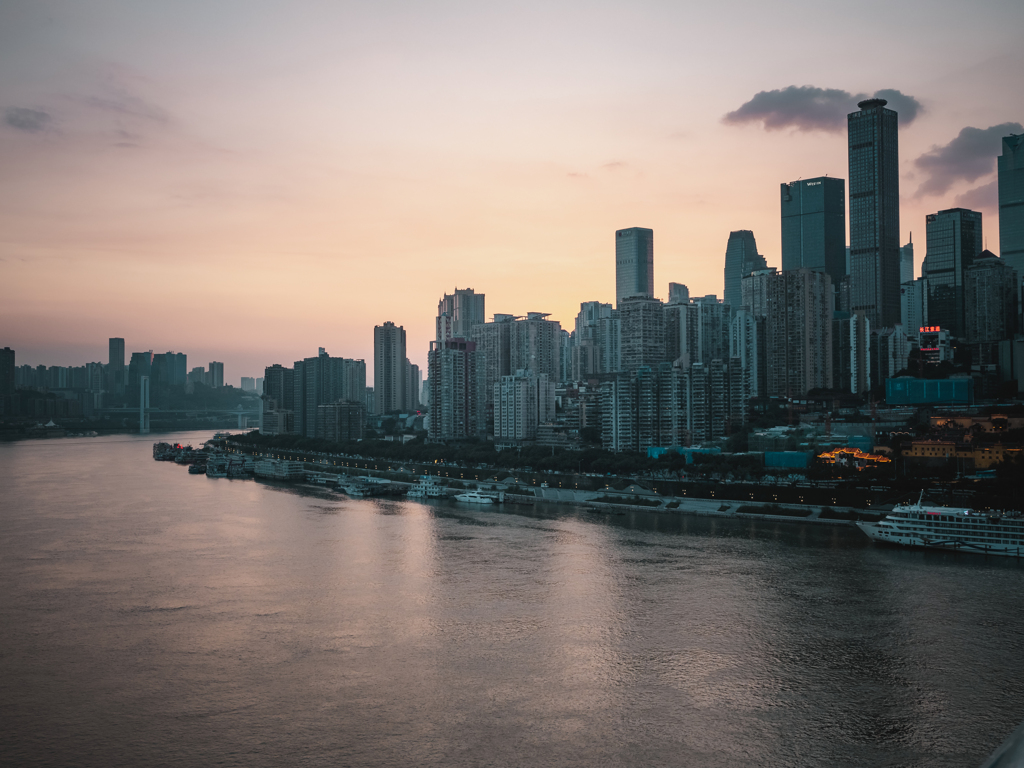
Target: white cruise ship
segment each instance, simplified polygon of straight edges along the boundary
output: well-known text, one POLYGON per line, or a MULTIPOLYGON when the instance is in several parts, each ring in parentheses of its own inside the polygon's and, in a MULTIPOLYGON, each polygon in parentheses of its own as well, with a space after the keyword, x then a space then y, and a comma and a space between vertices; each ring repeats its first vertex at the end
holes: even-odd
POLYGON ((857 522, 857 526, 874 541, 906 546, 957 550, 1007 556, 1021 557, 1024 552, 1024 516, 1019 512, 982 512, 959 508, 922 505, 920 497, 917 503, 896 506, 890 514, 877 523, 857 522))

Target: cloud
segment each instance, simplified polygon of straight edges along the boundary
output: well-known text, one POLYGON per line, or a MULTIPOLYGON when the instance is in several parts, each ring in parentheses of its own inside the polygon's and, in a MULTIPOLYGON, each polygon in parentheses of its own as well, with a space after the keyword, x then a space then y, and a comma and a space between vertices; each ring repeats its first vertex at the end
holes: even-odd
POLYGON ((984 209, 993 210, 998 207, 998 183, 996 179, 988 183, 971 189, 957 196, 954 202, 956 206, 976 210, 984 209))
POLYGON ((84 103, 97 109, 126 117, 142 119, 159 123, 168 123, 170 119, 168 115, 162 108, 126 91, 118 89, 112 90, 108 96, 90 96, 83 99, 84 103))
POLYGON ((1022 133, 1024 129, 1019 123, 1009 122, 987 128, 966 127, 945 146, 935 146, 914 161, 915 167, 926 174, 926 178, 917 191, 916 197, 943 194, 959 181, 972 182, 992 172, 999 152, 1001 138, 1011 133, 1022 133))
POLYGON ((602 165, 601 167, 608 170, 618 170, 626 167, 627 163, 623 161, 611 161, 602 165))
POLYGON ((32 133, 39 133, 45 130, 52 122, 52 116, 45 111, 19 107, 11 107, 5 111, 5 123, 9 126, 21 131, 32 133))
POLYGON ((908 126, 924 109, 920 102, 915 98, 894 89, 881 89, 874 94, 874 98, 884 99, 888 102, 887 107, 897 112, 899 116, 899 122, 901 126, 908 126))
MULTIPOLYGON (((726 124, 739 125, 750 123, 761 123, 766 131, 790 128, 807 132, 815 131, 838 132, 845 129, 847 115, 856 109, 857 102, 866 98, 866 94, 855 94, 839 89, 825 89, 812 86, 789 86, 782 89, 760 92, 736 110, 726 114, 722 119, 726 124)), ((900 114, 900 123, 905 126, 912 122, 922 110, 921 104, 913 97, 892 89, 876 91, 875 97, 885 99, 890 102, 889 106, 900 114)))

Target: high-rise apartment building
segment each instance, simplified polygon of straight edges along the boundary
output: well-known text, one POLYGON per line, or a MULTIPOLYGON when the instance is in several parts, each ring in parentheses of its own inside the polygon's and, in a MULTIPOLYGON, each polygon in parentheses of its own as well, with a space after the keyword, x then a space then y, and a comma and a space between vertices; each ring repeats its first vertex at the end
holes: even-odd
POLYGON ((272 411, 294 411, 294 381, 295 369, 283 367, 280 363, 265 368, 263 398, 265 405, 265 410, 272 411))
POLYGON ((669 293, 668 304, 685 304, 689 303, 690 297, 688 286, 684 284, 669 282, 669 293))
POLYGON ((216 389, 224 387, 224 364, 221 362, 211 361, 208 366, 209 386, 216 389))
MULTIPOLYGON (((894 378, 908 368, 909 356, 911 348, 911 341, 901 325, 897 325, 891 328, 884 328, 877 332, 871 334, 870 345, 870 362, 871 380, 873 386, 885 386, 886 378, 894 378)), ((917 337, 917 329, 914 329, 914 337, 917 337)))
POLYGON ((983 249, 982 213, 956 207, 926 216, 926 236, 927 250, 922 266, 922 277, 927 278, 929 293, 927 325, 936 325, 948 330, 955 338, 964 338, 966 334, 965 321, 965 301, 964 284, 966 271, 983 249))
POLYGON ((1002 155, 998 157, 998 193, 999 215, 1000 255, 1017 273, 1019 278, 1024 277, 1024 135, 1010 135, 1002 139, 1002 155))
POLYGON ((553 421, 555 413, 555 385, 545 374, 535 375, 525 371, 517 371, 515 375, 504 376, 493 386, 494 436, 496 441, 530 441, 536 439, 538 425, 553 421))
POLYGON ((665 321, 662 302, 655 298, 640 296, 625 297, 619 302, 618 311, 621 323, 621 370, 628 371, 642 366, 655 367, 666 359, 665 330, 665 321))
POLYGON ((741 281, 741 305, 749 310, 755 318, 762 318, 767 317, 768 311, 767 297, 768 297, 767 289, 769 282, 777 272, 777 268, 766 268, 752 273, 741 281))
POLYGON ((118 394, 124 394, 126 386, 125 349, 124 338, 109 338, 108 345, 107 386, 109 391, 118 394))
POLYGON ((827 272, 836 286, 846 274, 846 213, 845 180, 831 177, 818 177, 781 184, 781 246, 782 270, 787 271, 804 268, 827 272))
MULTIPOLYGON (((331 357, 322 346, 316 356, 295 362, 292 377, 292 396, 291 405, 295 415, 294 420, 295 429, 300 435, 317 438, 318 406, 340 402, 363 402, 365 390, 365 361, 331 357)), ((271 383, 271 392, 276 392, 277 382, 271 383)), ((272 369, 268 368, 264 377, 269 379, 272 369)))
POLYGON ((130 357, 127 376, 127 394, 133 403, 138 396, 141 389, 140 381, 143 376, 150 377, 152 373, 152 365, 154 356, 152 350, 144 352, 133 352, 130 357))
POLYGON ((561 328, 559 322, 548 320, 548 313, 529 312, 525 318, 517 318, 511 325, 509 333, 509 363, 511 371, 523 370, 531 372, 535 375, 546 375, 550 381, 555 382, 560 379, 560 354, 561 328))
POLYGON ((485 402, 488 398, 482 386, 482 366, 478 357, 475 342, 454 338, 448 340, 431 342, 428 358, 428 381, 430 388, 430 412, 428 422, 428 435, 431 440, 456 440, 477 437, 486 432, 486 411, 485 402))
POLYGON ((256 381, 255 377, 241 377, 240 382, 241 390, 244 392, 256 392, 256 381))
POLYGON ((871 382, 870 349, 871 330, 869 322, 863 312, 851 314, 844 312, 837 312, 832 324, 833 388, 848 393, 862 395, 869 391, 871 382))
POLYGON ((573 336, 571 367, 572 366, 571 378, 577 382, 601 371, 602 351, 600 333, 601 319, 610 318, 613 310, 612 305, 594 301, 581 303, 579 312, 576 318, 573 336))
POLYGON ((600 318, 598 327, 601 352, 601 373, 613 373, 623 370, 621 354, 622 346, 621 319, 618 310, 613 310, 608 317, 600 318))
POLYGON ((901 285, 901 323, 907 333, 913 336, 919 327, 927 323, 928 313, 928 280, 923 277, 901 285))
POLYGON ((746 398, 759 397, 766 387, 766 357, 764 346, 765 320, 754 316, 749 310, 742 308, 737 310, 731 322, 729 343, 730 351, 730 364, 739 366, 745 381, 746 398))
POLYGON ((169 352, 152 356, 152 366, 151 379, 154 383, 164 385, 184 385, 187 381, 187 356, 183 353, 169 352))
POLYGON ((405 368, 407 358, 406 351, 406 333, 403 327, 389 321, 374 328, 374 385, 376 413, 385 414, 403 410, 406 405, 405 387, 407 376, 405 368))
POLYGON ((803 397, 812 389, 830 387, 832 382, 832 293, 831 280, 827 273, 802 269, 772 275, 767 283, 766 351, 767 375, 767 395, 771 397, 803 397))
POLYGON ((485 303, 485 294, 476 294, 473 289, 456 289, 452 295, 446 294, 439 300, 435 339, 440 342, 450 338, 470 339, 473 327, 486 322, 485 303))
POLYGON ((753 233, 749 230, 738 230, 730 233, 726 251, 724 274, 725 281, 724 300, 731 308, 736 309, 741 305, 741 289, 742 279, 759 270, 767 268, 764 257, 758 254, 756 243, 753 233))
POLYGON ((491 392, 495 384, 504 376, 511 375, 510 350, 511 330, 516 317, 510 314, 494 314, 493 321, 473 326, 470 340, 476 343, 477 354, 482 357, 482 386, 486 392, 491 392))
POLYGON ((885 99, 869 99, 858 104, 860 111, 848 114, 850 263, 850 305, 853 312, 864 312, 873 327, 891 327, 900 321, 900 244, 898 142, 898 117, 896 112, 887 108, 885 99))
POLYGON ((420 397, 419 395, 422 384, 422 377, 420 369, 418 365, 412 364, 407 358, 406 363, 407 379, 405 392, 406 400, 406 404, 403 410, 413 411, 419 409, 420 405, 420 397))
POLYGON ((15 357, 15 350, 5 346, 0 352, 0 396, 12 396, 15 391, 15 374, 16 370, 15 357))
POLYGON ((663 311, 665 326, 665 361, 677 363, 684 368, 700 360, 700 349, 699 340, 701 323, 700 304, 686 303, 671 303, 664 306, 663 311))
POLYGON ((972 362, 976 364, 988 364, 997 362, 999 342, 1012 338, 1017 330, 1019 274, 1003 259, 984 249, 965 272, 965 336, 972 349, 972 362))
POLYGON ((729 341, 731 317, 733 307, 718 300, 716 295, 708 295, 701 297, 696 297, 691 300, 691 304, 696 310, 695 316, 690 315, 695 324, 694 333, 689 337, 696 343, 691 349, 691 362, 700 362, 707 364, 716 359, 725 361, 729 360, 729 341))
POLYGON ((616 271, 616 306, 620 304, 623 299, 634 296, 654 297, 653 230, 639 227, 615 231, 616 271))
POLYGON ((341 401, 332 403, 318 405, 316 410, 317 414, 316 437, 335 442, 343 442, 356 441, 362 439, 365 420, 365 406, 362 402, 341 401))

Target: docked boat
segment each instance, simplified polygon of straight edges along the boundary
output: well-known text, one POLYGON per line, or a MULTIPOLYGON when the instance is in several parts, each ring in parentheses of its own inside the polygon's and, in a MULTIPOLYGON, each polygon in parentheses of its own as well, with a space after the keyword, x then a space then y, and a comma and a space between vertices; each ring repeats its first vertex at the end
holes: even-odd
POLYGON ((409 488, 407 495, 413 498, 442 498, 446 496, 446 487, 437 476, 424 475, 417 483, 409 488))
POLYGON ((923 505, 920 497, 916 504, 897 505, 891 513, 877 523, 857 522, 857 526, 874 541, 902 546, 967 551, 996 555, 1020 557, 1024 554, 1024 516, 1019 512, 985 512, 961 508, 923 505))
POLYGON ((359 478, 355 481, 339 481, 335 490, 346 494, 351 497, 358 498, 393 496, 403 495, 404 487, 388 482, 367 482, 368 479, 376 480, 376 478, 359 478))
POLYGON ((494 504, 496 500, 492 497, 474 491, 456 495, 454 498, 458 501, 466 503, 481 504, 494 504))

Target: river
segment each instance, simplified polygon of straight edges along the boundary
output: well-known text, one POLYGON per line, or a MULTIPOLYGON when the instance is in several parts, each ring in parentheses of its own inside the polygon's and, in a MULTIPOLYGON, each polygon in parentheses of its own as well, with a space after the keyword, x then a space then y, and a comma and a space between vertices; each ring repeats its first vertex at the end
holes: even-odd
MULTIPOLYGON (((5 765, 30 766, 946 766, 978 766, 1024 718, 1024 686, 1017 680, 1024 654, 1024 566, 1013 559, 879 548, 853 528, 639 513, 594 514, 563 506, 468 508, 451 501, 359 500, 299 486, 190 476, 184 467, 151 460, 152 437, 117 436, 0 443, 0 751, 5 765)), ((170 436, 198 446, 209 432, 170 436)))

